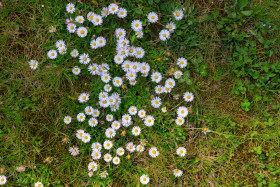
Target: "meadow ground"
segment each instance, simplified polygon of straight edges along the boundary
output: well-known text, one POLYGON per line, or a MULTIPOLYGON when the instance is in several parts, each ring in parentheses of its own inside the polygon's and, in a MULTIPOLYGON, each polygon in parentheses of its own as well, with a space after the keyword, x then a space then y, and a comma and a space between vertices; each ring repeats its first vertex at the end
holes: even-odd
MULTIPOLYGON (((229 1, 222 0, 210 1, 205 0, 165 1, 158 0, 120 1, 119 5, 128 10, 128 17, 123 21, 110 15, 99 28, 86 23, 91 30, 90 35, 104 36, 107 40, 107 46, 96 52, 89 47, 87 40, 78 39, 67 32, 65 21, 70 16, 65 12, 66 1, 32 0, 17 1, 13 0, 1 0, 0 5, 0 78, 0 162, 1 174, 7 177, 7 186, 34 186, 35 182, 42 181, 44 185, 59 186, 140 186, 139 178, 144 172, 150 176, 149 186, 279 186, 280 182, 279 142, 280 130, 280 97, 279 28, 280 2, 272 0, 254 0, 249 2, 245 0, 229 1), (154 89, 155 83, 150 82, 150 78, 138 77, 136 86, 132 87, 128 84, 123 88, 114 89, 122 95, 121 109, 113 115, 119 120, 132 104, 143 109, 157 118, 153 128, 143 128, 142 138, 148 139, 148 147, 143 154, 131 154, 131 158, 123 156, 120 166, 102 164, 110 173, 106 179, 100 179, 97 171, 92 177, 88 176, 87 166, 90 160, 90 147, 75 138, 75 131, 82 127, 79 122, 66 125, 63 120, 66 115, 74 116, 87 106, 79 104, 77 98, 81 92, 91 92, 91 104, 96 107, 97 97, 104 85, 97 76, 92 76, 85 70, 78 76, 73 75, 72 68, 77 62, 68 54, 54 61, 49 60, 46 56, 47 51, 53 48, 56 41, 62 39, 67 43, 69 50, 75 48, 81 51, 88 52, 95 63, 106 62, 111 64, 115 53, 115 43, 114 32, 116 28, 123 27, 129 34, 131 21, 138 18, 143 21, 151 10, 160 14, 160 24, 149 25, 145 22, 144 39, 138 39, 131 33, 128 38, 133 45, 144 47, 146 54, 144 60, 150 64, 152 70, 159 71, 169 78, 178 68, 175 63, 177 58, 182 56, 188 59, 188 65, 184 74, 170 94, 161 96, 164 104, 167 108, 167 114, 151 107, 150 100, 155 96, 154 89), (176 23, 177 28, 167 42, 158 42, 158 33, 171 19, 170 15, 177 8, 185 8, 185 16, 183 20, 176 23), (182 105, 192 108, 184 125, 178 126, 174 123, 176 107, 182 105), (182 95, 187 91, 194 93, 195 98, 191 105, 182 101, 182 95), (152 146, 158 147, 160 154, 157 158, 151 158, 146 151, 152 146), (70 155, 68 150, 71 145, 80 146, 81 154, 75 157, 70 155), (176 148, 181 146, 187 149, 187 156, 182 158, 175 154, 176 148), (35 70, 30 69, 29 62, 32 58, 38 60, 40 66, 35 70), (175 178, 172 170, 176 168, 183 170, 184 174, 179 178, 175 178), (205 135, 202 131, 202 127, 207 127, 212 131, 205 135), (55 33, 49 33, 50 25, 57 27, 55 33), (179 101, 173 98, 174 94, 181 94, 179 101), (70 139, 69 145, 62 142, 65 137, 70 139)), ((99 13, 102 8, 111 4, 107 1, 81 0, 75 3, 80 11, 74 15, 81 14, 85 16, 89 10, 99 13)), ((118 136, 118 141, 124 144, 129 141, 139 141, 127 130, 127 136, 118 136)), ((112 74, 120 76, 124 75, 118 66, 112 65, 112 74)), ((104 131, 91 131, 96 139, 104 135, 104 131)), ((139 119, 133 122, 142 128, 143 124, 139 119)), ((110 109, 102 110, 102 115, 110 113, 110 109)), ((105 119, 101 117, 99 122, 106 124, 105 119)))

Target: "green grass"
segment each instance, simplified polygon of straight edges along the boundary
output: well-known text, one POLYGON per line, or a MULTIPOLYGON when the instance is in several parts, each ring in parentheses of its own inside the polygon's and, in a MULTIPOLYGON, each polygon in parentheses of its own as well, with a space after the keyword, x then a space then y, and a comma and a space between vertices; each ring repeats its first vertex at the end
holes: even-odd
MULTIPOLYGON (((0 163, 1 173, 8 178, 7 186, 33 186, 35 182, 42 181, 45 185, 60 186, 102 185, 117 186, 140 186, 139 178, 144 172, 150 176, 150 186, 205 186, 213 184, 217 186, 276 186, 280 183, 279 144, 280 100, 279 83, 280 79, 279 50, 279 2, 271 0, 263 1, 255 0, 247 4, 242 0, 235 4, 230 1, 216 1, 212 3, 200 0, 178 2, 138 1, 138 4, 130 1, 121 1, 119 5, 129 10, 128 17, 121 21, 115 16, 105 18, 102 27, 94 27, 86 21, 85 25, 91 28, 89 35, 104 36, 107 40, 107 45, 96 53, 89 47, 89 41, 68 34, 64 22, 68 16, 65 12, 66 2, 62 1, 31 0, 25 1, 4 1, 0 5, 0 42, 0 70, 1 74, 0 91, 0 163), (84 66, 81 74, 78 78, 72 74, 72 67, 79 64, 70 57, 69 53, 54 60, 47 59, 46 52, 52 48, 57 40, 62 39, 68 44, 68 52, 74 48, 90 54, 92 61, 97 63, 104 61, 111 65, 112 77, 124 75, 123 71, 113 63, 115 44, 114 29, 120 27, 129 31, 131 21, 135 19, 146 20, 147 13, 154 11, 169 15, 176 7, 185 9, 186 18, 177 23, 177 28, 168 43, 156 42, 158 37, 157 33, 164 27, 159 24, 147 25, 143 39, 135 39, 132 45, 144 47, 146 54, 142 61, 148 62, 153 70, 162 72, 166 76, 178 69, 174 62, 178 57, 185 56, 189 63, 185 71, 189 73, 170 94, 160 96, 169 110, 166 115, 151 107, 150 99, 154 94, 155 83, 147 82, 151 79, 138 76, 137 85, 133 87, 126 83, 126 88, 113 88, 123 96, 121 110, 113 114, 118 120, 132 104, 156 117, 156 124, 150 128, 145 127, 139 118, 134 118, 134 125, 139 125, 143 131, 142 135, 149 142, 144 153, 140 154, 136 153, 131 154, 131 159, 127 160, 124 154, 120 166, 101 164, 109 172, 109 178, 101 180, 97 171, 92 178, 88 177, 87 166, 90 160, 90 145, 77 140, 75 136, 75 130, 84 127, 99 141, 103 141, 105 127, 90 129, 87 124, 74 122, 69 125, 63 123, 64 116, 69 115, 73 117, 84 109, 87 104, 79 104, 77 100, 80 93, 88 91, 92 94, 89 103, 95 107, 96 97, 104 85, 97 76, 90 76, 84 66), (195 99, 191 104, 192 110, 183 126, 177 126, 174 122, 176 106, 183 105, 180 100, 174 100, 172 96, 177 93, 181 95, 188 90, 195 94, 195 99), (179 158, 174 152, 179 145, 187 148, 187 157, 179 158), (79 146, 82 153, 75 157, 69 155, 68 148, 73 145, 79 146), (154 145, 160 152, 159 157, 152 159, 146 151, 154 145), (32 59, 39 60, 39 67, 35 71, 30 69, 28 62, 32 59), (174 178, 172 171, 175 167, 184 171, 182 178, 174 178), (205 135, 201 132, 201 128, 206 126, 213 131, 205 135), (16 172, 17 166, 26 166, 25 172, 16 172), (48 33, 51 24, 58 29, 55 33, 48 33), (260 27, 261 23, 271 24, 271 28, 260 27), (62 141, 65 136, 71 141, 66 145, 62 141), (51 163, 44 162, 47 157, 53 158, 51 163), (247 57, 253 61, 244 63, 247 57), (249 49, 249 53, 244 53, 245 48, 249 49), (248 15, 252 9, 253 13, 248 15)), ((100 1, 82 1, 76 5, 81 10, 91 10, 99 13, 102 7, 108 6, 110 2, 100 1)), ((117 135, 118 143, 122 147, 128 140, 136 143, 140 139, 130 135, 130 126, 125 137, 117 135)), ((169 17, 161 15, 160 22, 165 25, 169 22, 169 17)), ((109 109, 100 111, 105 114, 111 113, 109 109)), ((104 117, 98 119, 105 121, 104 117)))

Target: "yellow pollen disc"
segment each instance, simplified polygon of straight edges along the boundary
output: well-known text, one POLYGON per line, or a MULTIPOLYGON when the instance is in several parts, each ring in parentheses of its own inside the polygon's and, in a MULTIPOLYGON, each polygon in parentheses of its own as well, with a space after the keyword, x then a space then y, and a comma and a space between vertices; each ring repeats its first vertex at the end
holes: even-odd
POLYGON ((76 152, 76 149, 71 150, 74 152, 76 152))
POLYGON ((84 116, 80 116, 80 119, 84 118, 82 117, 84 116))
POLYGON ((115 124, 115 127, 119 126, 117 125, 119 124, 115 124))
POLYGON ((158 79, 158 76, 155 76, 155 79, 158 79))
POLYGON ((62 44, 58 45, 61 47, 62 47, 62 44))
MULTIPOLYGON (((107 86, 107 90, 108 89, 111 87, 107 86)), ((108 118, 111 119, 111 117, 108 118)))
POLYGON ((96 46, 96 43, 93 43, 93 46, 96 46))
POLYGON ((90 167, 95 168, 95 166, 93 165, 90 167))
POLYGON ((72 26, 69 28, 73 30, 74 28, 74 26, 72 26))
POLYGON ((108 102, 106 100, 102 102, 105 104, 108 102))
POLYGON ((106 79, 108 79, 108 76, 103 77, 106 79))
POLYGON ((80 34, 84 34, 84 30, 82 30, 81 29, 80 34))
POLYGON ((134 112, 136 110, 133 109, 130 111, 134 112))
POLYGON ((99 19, 97 17, 96 22, 99 22, 99 19))
POLYGON ((141 112, 141 116, 142 115, 145 113, 141 112))
POLYGON ((96 158, 98 155, 98 153, 95 153, 96 158))
POLYGON ((182 61, 179 63, 184 64, 184 62, 182 61))
POLYGON ((41 187, 41 184, 38 184, 38 187, 41 187))
POLYGON ((34 66, 35 66, 35 63, 31 64, 34 66))
POLYGON ((111 157, 107 156, 106 159, 109 159, 111 157))
POLYGON ((129 52, 132 53, 133 51, 133 49, 130 49, 129 52))
POLYGON ((90 122, 93 124, 96 122, 94 121, 90 122))
POLYGON ((179 170, 176 170, 176 173, 179 173, 179 170))
POLYGON ((118 162, 118 159, 115 159, 115 162, 118 162))
POLYGON ((156 151, 154 150, 151 152, 154 154, 156 154, 156 151))
POLYGON ((183 150, 180 150, 181 155, 183 152, 183 150))
POLYGON ((178 72, 177 74, 178 78, 180 75, 178 72))
POLYGON ((166 37, 166 34, 164 32, 163 37, 166 37))
POLYGON ((140 32, 137 33, 140 37, 141 33, 140 32))
POLYGON ((114 108, 116 108, 115 104, 113 107, 114 108))
POLYGON ((116 59, 119 61, 122 59, 119 57, 116 59))
POLYGON ((102 39, 101 41, 100 39, 99 43, 103 43, 102 39))
POLYGON ((137 54, 141 54, 141 51, 138 51, 137 54))
POLYGON ((135 27, 138 27, 139 25, 140 24, 135 24, 135 27))
POLYGON ((61 51, 64 52, 64 48, 62 48, 61 51))
POLYGON ((119 35, 122 35, 122 32, 119 32, 119 35))
POLYGON ((149 118, 148 122, 151 123, 151 120, 149 118))
POLYGON ((125 54, 125 51, 122 51, 122 54, 125 54))
POLYGON ((142 147, 139 147, 139 150, 142 150, 142 147))
POLYGON ((129 68, 129 65, 127 63, 126 68, 129 68))
POLYGON ((136 69, 138 67, 134 65, 133 68, 136 69))
POLYGON ((113 12, 115 9, 115 7, 112 7, 113 12))
POLYGON ((117 80, 116 79, 116 83, 119 83, 121 81, 117 80))
POLYGON ((178 122, 181 123, 182 121, 182 119, 179 119, 178 122))
POLYGON ((180 13, 176 13, 176 16, 180 16, 180 13))
POLYGON ((203 131, 206 132, 207 130, 207 128, 203 128, 203 131))
POLYGON ((70 10, 72 10, 72 7, 69 7, 70 10))
POLYGON ((110 143, 107 143, 106 146, 109 147, 110 145, 110 143))
POLYGON ((78 69, 75 69, 75 72, 78 72, 78 69))
POLYGON ((125 13, 122 11, 119 13, 122 15, 125 13))
POLYGON ((94 67, 92 67, 92 70, 95 71, 97 69, 94 67))
POLYGON ((169 88, 168 87, 165 88, 168 92, 169 88))
POLYGON ((144 65, 142 69, 145 70, 146 70, 146 67, 144 65))
POLYGON ((93 19, 93 15, 92 16, 91 14, 90 19, 93 19))
POLYGON ((119 150, 119 153, 122 153, 122 150, 119 150))
POLYGON ((189 95, 188 94, 187 99, 190 99, 192 97, 189 95))
POLYGON ((169 29, 172 29, 172 26, 170 24, 169 29))
POLYGON ((133 77, 133 74, 130 74, 130 77, 133 77))
POLYGON ((66 121, 69 121, 69 118, 67 118, 66 121))
POLYGON ((87 98, 84 96, 81 98, 84 100, 87 98))
POLYGON ((172 82, 169 82, 169 85, 172 85, 172 82))
POLYGON ((135 133, 139 132, 137 131, 139 130, 135 129, 135 133))
POLYGON ((158 91, 161 91, 161 88, 158 88, 158 91))
POLYGON ((160 102, 156 101, 155 100, 155 104, 158 104, 160 102))
POLYGON ((112 133, 112 131, 109 131, 110 136, 112 133))
POLYGON ((76 55, 78 53, 74 52, 73 55, 76 55))
POLYGON ((93 113, 96 115, 97 115, 97 112, 93 113))
POLYGON ((105 96, 106 95, 102 95, 103 99, 105 96))
POLYGON ((108 11, 103 12, 107 15, 108 13, 108 11))
POLYGON ((56 29, 53 27, 50 29, 53 31, 56 29))
POLYGON ((67 141, 67 138, 64 138, 64 141, 67 141))
POLYGON ((143 181, 146 181, 146 178, 143 178, 143 181))
POLYGON ((128 117, 126 117, 125 120, 128 120, 128 117))
POLYGON ((95 148, 98 149, 98 145, 96 145, 95 148))
POLYGON ((54 53, 51 53, 51 56, 54 56, 54 53))
MULTIPOLYGON (((113 102, 113 99, 110 99, 110 102, 113 102)), ((110 118, 109 117, 109 119, 110 119, 110 118)))
POLYGON ((80 18, 77 20, 80 22, 83 20, 80 18))
POLYGON ((86 137, 85 135, 84 139, 88 139, 87 135, 86 137))
POLYGON ((181 112, 183 115, 184 111, 184 110, 182 110, 181 112))

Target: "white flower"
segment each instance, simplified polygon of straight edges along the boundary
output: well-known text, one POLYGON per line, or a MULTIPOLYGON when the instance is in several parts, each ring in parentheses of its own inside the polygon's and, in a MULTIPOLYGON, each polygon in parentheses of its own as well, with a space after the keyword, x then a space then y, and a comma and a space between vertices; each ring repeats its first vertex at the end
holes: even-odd
POLYGON ((67 48, 65 47, 60 47, 59 49, 58 47, 58 52, 63 55, 66 54, 67 48))
POLYGON ((118 165, 120 162, 120 158, 118 157, 114 157, 113 159, 113 163, 116 165, 118 165))
POLYGON ((120 39, 118 38, 124 38, 126 34, 126 31, 125 30, 121 28, 117 28, 115 31, 115 34, 116 38, 120 39))
POLYGON ((128 142, 126 145, 126 149, 131 153, 133 153, 134 152, 136 148, 134 144, 132 143, 134 142, 128 142))
POLYGON ((123 156, 125 152, 125 150, 121 147, 120 147, 116 150, 116 154, 119 156, 123 156))
POLYGON ((161 30, 159 34, 159 36, 160 40, 165 41, 170 38, 170 32, 169 31, 164 29, 165 30, 161 30))
POLYGON ((176 122, 177 125, 182 126, 180 125, 184 124, 185 121, 183 117, 177 117, 176 122))
POLYGON ((146 111, 142 109, 138 111, 138 115, 140 118, 144 118, 146 114, 146 111))
POLYGON ((177 154, 182 157, 186 155, 186 149, 183 147, 179 147, 176 151, 177 154))
POLYGON ((71 13, 71 14, 75 12, 75 5, 72 3, 68 3, 66 7, 66 11, 69 13, 71 13))
POLYGON ((168 111, 167 110, 166 107, 162 107, 161 111, 164 113, 168 111))
POLYGON ((203 129, 202 127, 202 131, 206 136, 206 132, 207 133, 212 131, 206 127, 204 127, 203 129))
POLYGON ((192 102, 194 98, 194 95, 192 93, 188 92, 186 92, 183 97, 186 102, 192 102))
POLYGON ((93 111, 93 108, 91 106, 87 106, 85 109, 85 113, 88 115, 92 115, 93 111))
POLYGON ((70 55, 75 58, 79 55, 79 53, 77 49, 75 49, 71 51, 70 55))
POLYGON ((188 114, 188 109, 186 107, 182 106, 177 109, 177 114, 180 118, 181 117, 185 118, 188 114))
POLYGON ((93 161, 89 163, 88 166, 88 170, 91 171, 96 171, 98 168, 98 166, 96 162, 93 161))
POLYGON ((89 100, 89 96, 91 96, 87 93, 83 93, 79 95, 81 96, 78 97, 78 99, 80 103, 84 103, 88 101, 89 100))
MULTIPOLYGON (((36 182, 35 185, 35 187, 43 187, 44 186, 42 182, 36 182)), ((1 182, 0 184, 1 186, 1 182)))
POLYGON ((106 44, 106 39, 105 38, 100 36, 101 37, 97 37, 96 40, 97 43, 99 47, 104 47, 106 44))
POLYGON ((108 175, 107 171, 104 171, 100 173, 100 178, 106 178, 108 175))
POLYGON ((94 15, 92 22, 95 26, 102 25, 103 21, 103 20, 102 16, 98 15, 94 15))
POLYGON ((143 152, 145 149, 143 145, 137 145, 136 150, 138 152, 143 152))
POLYGON ((162 79, 162 77, 161 73, 157 72, 155 72, 151 74, 151 78, 153 82, 159 83, 162 79))
POLYGON ((103 7, 101 13, 102 17, 107 17, 109 14, 109 9, 107 7, 103 7))
POLYGON ((126 73, 126 78, 129 80, 135 80, 137 78, 137 74, 134 72, 133 72, 130 71, 126 73))
POLYGON ((154 120, 155 120, 153 116, 149 115, 145 118, 144 123, 145 125, 149 127, 154 125, 154 120))
POLYGON ((81 69, 76 66, 72 69, 72 73, 76 75, 79 75, 81 71, 81 69))
POLYGON ((85 131, 84 133, 84 130, 80 129, 78 130, 77 131, 76 136, 78 139, 82 139, 84 135, 85 131))
POLYGON ((52 26, 51 25, 49 32, 52 33, 56 32, 56 27, 52 26))
POLYGON ((101 156, 102 156, 100 151, 96 149, 95 148, 92 152, 91 157, 92 155, 93 160, 97 160, 101 158, 101 156))
POLYGON ((154 12, 150 12, 147 17, 149 22, 154 23, 158 21, 158 15, 154 12))
POLYGON ((119 54, 115 55, 114 60, 116 64, 122 64, 124 59, 123 55, 117 55, 119 54))
POLYGON ((171 88, 171 89, 175 87, 175 80, 171 78, 168 78, 165 82, 165 86, 171 88))
POLYGON ((169 87, 171 86, 165 86, 163 87, 164 93, 170 93, 172 89, 172 88, 169 87))
POLYGON ((108 8, 109 9, 109 13, 112 14, 116 14, 117 13, 119 9, 118 5, 114 4, 116 3, 111 3, 108 8))
POLYGON ((47 54, 48 58, 53 59, 57 58, 57 54, 56 50, 49 50, 47 54))
POLYGON ((105 92, 109 92, 113 89, 112 88, 110 84, 105 84, 104 86, 104 90, 105 92))
POLYGON ((175 100, 178 100, 180 96, 179 94, 176 94, 173 96, 175 100))
POLYGON ((121 18, 125 18, 127 15, 127 10, 123 8, 119 8, 119 10, 117 14, 118 17, 121 18))
POLYGON ((121 126, 120 122, 118 121, 114 121, 113 123, 112 121, 111 127, 116 130, 118 130, 121 126))
POLYGON ((95 14, 94 12, 89 12, 87 15, 87 19, 91 22, 92 22, 95 14))
POLYGON ((111 154, 108 153, 103 156, 105 157, 103 157, 105 162, 109 162, 113 159, 112 158, 111 154))
POLYGON ((169 29, 170 32, 172 32, 176 29, 176 25, 172 22, 171 22, 165 26, 167 27, 165 28, 169 29))
POLYGON ((150 180, 148 176, 146 175, 142 175, 140 178, 140 182, 145 185, 146 184, 148 184, 150 180))
POLYGON ((106 128, 105 134, 107 138, 111 138, 111 139, 116 135, 116 131, 112 128, 108 128, 107 130, 106 128))
POLYGON ((72 119, 71 116, 65 116, 64 121, 65 124, 70 124, 72 119))
POLYGON ((77 16, 75 19, 76 22, 83 24, 84 22, 84 17, 82 16, 77 16))
POLYGON ((88 64, 91 60, 89 57, 89 55, 85 53, 84 53, 80 55, 79 58, 79 62, 82 64, 88 64))
POLYGON ((61 48, 66 47, 65 42, 62 40, 58 40, 55 45, 56 45, 57 50, 58 49, 61 48))
POLYGON ((151 101, 151 105, 155 108, 159 108, 161 106, 162 102, 161 103, 161 98, 157 97, 156 97, 152 100, 151 101))
POLYGON ((91 137, 89 133, 84 133, 82 140, 84 143, 88 143, 90 141, 91 137))
POLYGON ((184 172, 178 169, 174 169, 173 172, 174 176, 176 177, 180 177, 183 173, 184 172))
POLYGON ((122 122, 123 126, 127 127, 128 126, 129 126, 131 122, 131 118, 132 119, 130 115, 126 114, 122 116, 122 122))
POLYGON ((150 65, 148 63, 145 62, 141 63, 141 65, 140 72, 143 73, 148 73, 150 70, 150 65))
POLYGON ((111 77, 108 73, 104 73, 101 77, 102 82, 107 83, 111 80, 111 77))
POLYGON ((108 140, 107 140, 105 141, 104 141, 103 145, 104 149, 108 150, 112 148, 113 144, 112 141, 108 140))
MULTIPOLYGON (((6 176, 2 175, 0 175, 0 185, 4 185, 7 181, 7 180, 6 176)), ((36 185, 36 184, 35 183, 35 185, 36 185)))
POLYGON ((93 39, 90 43, 90 47, 93 49, 97 49, 99 46, 96 41, 96 40, 93 39))
POLYGON ((100 113, 101 112, 97 109, 94 109, 93 111, 93 115, 91 116, 95 117, 98 117, 100 113))
POLYGON ((79 27, 76 32, 77 32, 77 35, 82 38, 86 37, 88 32, 88 30, 84 27, 79 27))
POLYGON ((91 146, 92 150, 96 150, 101 151, 102 147, 102 145, 98 142, 94 142, 94 144, 93 142, 91 146))
POLYGON ((135 57, 138 58, 143 58, 145 54, 145 53, 144 49, 140 47, 136 47, 135 49, 136 53, 135 51, 135 57))
POLYGON ((109 122, 113 121, 113 115, 111 114, 107 114, 106 116, 106 120, 109 122))
POLYGON ((182 10, 178 10, 178 9, 173 12, 173 13, 175 20, 181 20, 183 18, 184 14, 182 10))
POLYGON ((90 118, 88 122, 89 126, 94 127, 96 127, 98 124, 98 120, 97 119, 92 117, 93 118, 90 118))
POLYGON ((129 80, 129 84, 133 86, 136 85, 137 81, 135 80, 129 80))
POLYGON ((75 156, 79 154, 79 148, 77 147, 71 147, 70 146, 69 151, 72 156, 75 156))
POLYGON ((31 69, 36 69, 38 66, 38 61, 34 60, 31 60, 29 63, 31 69))
POLYGON ((134 31, 138 31, 142 30, 142 22, 139 20, 134 20, 133 22, 132 20, 131 27, 134 31))
POLYGON ((181 68, 185 68, 187 65, 187 60, 184 58, 179 58, 177 61, 177 65, 181 68))
POLYGON ((135 32, 136 38, 142 38, 143 36, 143 31, 141 30, 139 31, 137 31, 135 32))
POLYGON ((145 139, 141 139, 140 142, 141 145, 145 146, 147 142, 148 143, 149 142, 145 139))
POLYGON ((154 158, 156 158, 159 154, 159 152, 156 147, 152 147, 151 149, 150 147, 149 154, 150 156, 154 158))
POLYGON ((133 115, 137 114, 137 108, 134 106, 130 106, 130 109, 129 107, 128 111, 130 115, 133 115))
POLYGON ((79 122, 83 122, 84 121, 86 117, 84 113, 80 113, 77 115, 77 119, 79 122))
POLYGON ((182 71, 175 71, 174 73, 174 77, 175 79, 179 79, 183 74, 182 71))
POLYGON ((119 77, 115 77, 112 81, 113 85, 116 87, 120 87, 123 83, 122 79, 119 77))
POLYGON ((155 92, 156 94, 160 94, 164 92, 164 89, 161 85, 157 85, 155 88, 155 92))
POLYGON ((135 136, 139 136, 141 132, 141 131, 140 127, 136 126, 132 128, 132 134, 135 136))

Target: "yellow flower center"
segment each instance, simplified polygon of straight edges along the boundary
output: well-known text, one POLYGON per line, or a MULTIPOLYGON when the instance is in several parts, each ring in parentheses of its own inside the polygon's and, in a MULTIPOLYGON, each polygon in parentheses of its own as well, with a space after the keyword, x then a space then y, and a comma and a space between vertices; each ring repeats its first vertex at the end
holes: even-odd
POLYGON ((131 112, 134 112, 136 110, 132 109, 131 112))
POLYGON ((93 124, 96 122, 94 121, 90 122, 93 124))
POLYGON ((41 187, 41 184, 38 184, 38 187, 41 187))
POLYGON ((172 82, 169 82, 169 85, 172 85, 172 82))
POLYGON ((65 49, 63 48, 62 47, 61 52, 64 52, 65 49))
POLYGON ((69 28, 73 30, 74 28, 74 26, 72 26, 69 28))
POLYGON ((100 39, 99 43, 103 43, 102 39, 101 41, 100 39))
POLYGON ((158 91, 161 91, 161 88, 158 88, 158 91))
POLYGON ((113 12, 115 9, 115 7, 112 7, 113 12))
POLYGON ((182 61, 179 63, 184 64, 184 62, 182 61))
POLYGON ((177 12, 176 15, 177 17, 180 16, 180 13, 177 12))
POLYGON ((81 98, 84 100, 87 98, 84 96, 81 98))
POLYGON ((75 69, 75 72, 78 72, 78 69, 75 69))
POLYGON ((103 77, 106 79, 108 79, 108 76, 103 77))
POLYGON ((155 79, 158 79, 158 76, 155 76, 155 79))
POLYGON ((94 164, 93 166, 92 164, 91 168, 95 168, 94 164))
POLYGON ((95 147, 97 150, 99 146, 97 145, 95 145, 95 147))
POLYGON ((71 150, 74 152, 76 152, 76 149, 71 150))
POLYGON ((137 131, 139 130, 135 129, 135 133, 139 132, 137 131))
POLYGON ((97 113, 99 112, 94 112, 95 115, 99 114, 97 113))
POLYGON ((207 128, 203 128, 203 131, 206 132, 207 130, 207 128))
POLYGON ((90 15, 90 19, 93 19, 93 15, 90 15))
POLYGON ((96 43, 94 41, 93 46, 96 46, 96 43))
POLYGON ((62 140, 66 141, 69 139, 65 138, 62 140))
POLYGON ((54 53, 51 53, 51 56, 54 56, 54 53))
POLYGON ((119 32, 120 37, 122 34, 122 32, 119 32))
POLYGON ((183 150, 178 151, 182 154, 183 152, 183 150))
POLYGON ((113 132, 111 131, 109 131, 110 136, 113 132))
POLYGON ((178 72, 177 74, 178 78, 180 75, 178 72))
POLYGON ((136 33, 140 36, 141 34, 141 32, 136 33))
POLYGON ((88 139, 87 135, 86 137, 85 135, 84 139, 88 139))
POLYGON ((151 123, 151 120, 149 118, 148 122, 151 123))
POLYGON ((135 27, 138 27, 139 25, 140 24, 135 24, 135 27))
POLYGON ((156 154, 156 151, 154 150, 153 149, 152 154, 156 154))
POLYGON ((69 9, 72 10, 73 9, 70 5, 69 9))
POLYGON ((125 54, 125 51, 122 51, 122 54, 125 54))
POLYGON ((181 112, 182 114, 186 112, 184 111, 183 109, 181 112))
POLYGON ((80 34, 84 34, 84 30, 82 30, 81 29, 80 34))
POLYGON ((166 34, 164 32, 163 37, 166 37, 166 34))
POLYGON ((143 181, 146 181, 146 178, 143 178, 143 181))
POLYGON ((50 29, 53 31, 56 29, 53 27, 50 29))
POLYGON ((173 26, 169 25, 169 29, 172 29, 172 27, 173 26))
POLYGON ((33 66, 35 66, 35 63, 32 63, 33 66))
POLYGON ((151 19, 155 19, 155 16, 152 16, 151 19))
POLYGON ((106 158, 108 161, 110 157, 108 156, 106 158))
POLYGON ((181 123, 182 121, 182 119, 179 119, 178 122, 181 123))
POLYGON ((133 53, 133 49, 130 49, 129 52, 132 53, 133 53))
POLYGON ((104 14, 107 15, 108 13, 108 11, 104 11, 104 14))
POLYGON ((80 22, 83 20, 80 18, 77 20, 80 22))
POLYGON ((115 159, 115 162, 118 162, 118 159, 115 159))
POLYGON ((139 54, 141 54, 141 51, 136 52, 139 54))
POLYGON ((187 95, 187 99, 190 99, 192 97, 189 95, 187 95))
POLYGON ((155 103, 156 104, 160 103, 156 100, 155 103))
POLYGON ((80 119, 84 118, 82 117, 84 116, 80 116, 80 119))
POLYGON ((97 17, 96 22, 99 22, 99 19, 97 17))
POLYGON ((110 145, 110 143, 107 143, 106 146, 109 147, 110 145))
POLYGON ((119 13, 122 15, 125 13, 122 11, 119 13))
POLYGON ((98 153, 95 153, 96 158, 98 155, 98 153))
POLYGON ((128 120, 128 117, 126 117, 125 120, 128 120))
POLYGON ((130 77, 133 77, 133 74, 130 74, 130 77))

